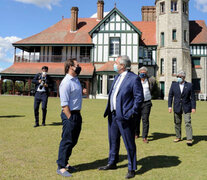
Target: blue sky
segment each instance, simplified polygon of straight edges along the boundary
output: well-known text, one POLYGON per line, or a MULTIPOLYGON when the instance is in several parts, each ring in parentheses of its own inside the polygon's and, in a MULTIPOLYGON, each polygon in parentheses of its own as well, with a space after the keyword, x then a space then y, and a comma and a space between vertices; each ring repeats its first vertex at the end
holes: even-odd
MULTIPOLYGON (((13 61, 13 57, 14 49, 11 44, 12 43, 22 39, 40 32, 61 20, 63 15, 66 18, 70 18, 70 11, 71 7, 76 6, 79 8, 79 17, 91 17, 97 10, 97 0, 0 0, 0 66, 0 71, 12 65, 13 61)), ((115 1, 117 7, 129 20, 134 21, 141 21, 141 6, 154 6, 155 0, 104 0, 105 4, 104 11, 107 12, 114 8, 115 1)), ((190 14, 188 19, 193 20, 207 20, 207 0, 190 0, 189 7, 190 14)))

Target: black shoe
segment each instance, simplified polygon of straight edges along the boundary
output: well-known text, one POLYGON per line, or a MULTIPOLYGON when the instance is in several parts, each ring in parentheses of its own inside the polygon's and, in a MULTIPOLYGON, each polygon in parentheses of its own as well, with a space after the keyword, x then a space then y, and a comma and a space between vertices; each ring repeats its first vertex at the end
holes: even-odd
POLYGON ((46 126, 46 124, 44 123, 42 123, 42 126, 46 126))
POLYGON ((117 169, 117 168, 116 164, 108 164, 105 166, 99 167, 99 170, 110 170, 117 169))
POLYGON ((133 169, 132 171, 128 170, 128 172, 125 178, 128 179, 135 177, 135 171, 133 169))
POLYGON ((34 128, 39 126, 39 124, 36 124, 33 126, 34 128))

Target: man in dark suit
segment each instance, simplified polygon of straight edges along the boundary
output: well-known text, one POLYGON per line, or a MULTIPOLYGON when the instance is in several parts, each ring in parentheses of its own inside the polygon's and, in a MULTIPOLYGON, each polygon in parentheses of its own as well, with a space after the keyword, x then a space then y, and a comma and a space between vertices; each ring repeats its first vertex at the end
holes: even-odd
POLYGON ((174 99, 174 107, 173 105, 174 113, 174 120, 175 126, 176 138, 173 142, 177 142, 181 141, 181 130, 182 114, 183 114, 185 122, 185 126, 187 139, 187 145, 191 146, 192 144, 192 135, 191 116, 191 112, 195 114, 196 109, 196 105, 195 96, 192 84, 185 81, 185 76, 186 76, 185 72, 181 70, 181 71, 178 72, 177 77, 177 81, 176 83, 172 83, 169 93, 168 102, 169 113, 173 112, 172 111, 172 107, 173 97, 174 99))
POLYGON ((43 66, 42 69, 42 73, 40 73, 36 74, 32 81, 35 85, 35 89, 34 106, 35 123, 34 127, 38 127, 39 125, 39 108, 41 102, 42 104, 42 126, 45 126, 46 115, 47 111, 48 93, 48 87, 51 86, 50 82, 50 78, 48 74, 47 76, 48 68, 47 66, 43 66))
POLYGON ((108 116, 108 121, 109 143, 110 147, 108 163, 107 165, 99 168, 99 170, 108 170, 117 168, 116 164, 118 161, 119 152, 120 144, 120 136, 122 136, 127 151, 128 157, 128 172, 126 176, 127 179, 131 178, 135 176, 135 170, 137 169, 136 160, 136 155, 135 132, 135 128, 136 122, 134 117, 137 113, 140 106, 143 100, 143 91, 141 83, 139 77, 132 72, 130 72, 131 65, 131 61, 130 61, 128 56, 119 56, 115 62, 114 67, 114 71, 118 72, 119 75, 116 76, 112 85, 111 89, 109 93, 108 103, 104 115, 104 117, 108 116))

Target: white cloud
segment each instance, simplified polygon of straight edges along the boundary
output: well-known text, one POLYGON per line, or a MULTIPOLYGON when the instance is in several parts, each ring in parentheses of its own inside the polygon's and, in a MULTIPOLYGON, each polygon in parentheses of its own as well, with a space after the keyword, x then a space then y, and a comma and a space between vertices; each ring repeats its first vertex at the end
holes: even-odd
POLYGON ((12 43, 16 42, 17 41, 21 40, 21 38, 14 36, 6 37, 4 38, 0 36, 0 62, 11 62, 9 63, 13 62, 14 48, 12 45, 12 43))
MULTIPOLYGON (((97 18, 97 13, 96 13, 92 15, 91 18, 97 18)), ((110 12, 104 12, 104 18, 106 15, 110 12)))
POLYGON ((205 12, 203 13, 207 13, 207 0, 194 0, 196 4, 196 8, 200 11, 205 12))
POLYGON ((24 3, 29 4, 33 4, 40 7, 45 7, 49 9, 50 11, 52 8, 53 7, 51 6, 58 5, 61 0, 15 0, 15 1, 24 3))

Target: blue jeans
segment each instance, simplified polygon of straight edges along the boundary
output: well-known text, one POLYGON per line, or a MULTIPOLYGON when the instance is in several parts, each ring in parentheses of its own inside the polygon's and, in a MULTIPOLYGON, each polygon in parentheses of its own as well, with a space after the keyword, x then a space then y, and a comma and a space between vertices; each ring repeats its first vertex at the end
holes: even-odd
POLYGON ((78 140, 81 129, 82 122, 82 118, 80 114, 81 113, 72 113, 71 111, 71 118, 70 116, 69 120, 63 112, 61 112, 61 117, 63 125, 62 132, 62 138, 60 142, 59 148, 58 161, 57 159, 58 168, 65 168, 68 163, 69 158, 72 152, 73 147, 76 145, 78 140))

